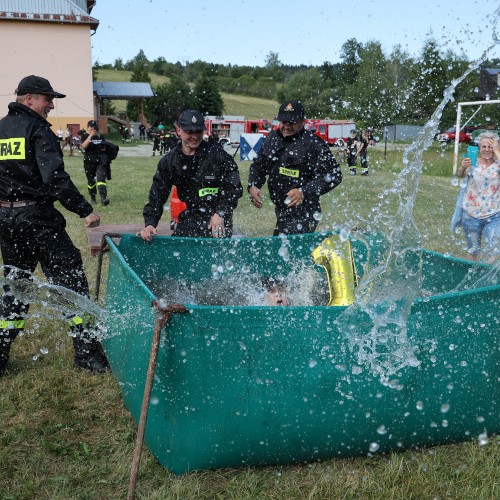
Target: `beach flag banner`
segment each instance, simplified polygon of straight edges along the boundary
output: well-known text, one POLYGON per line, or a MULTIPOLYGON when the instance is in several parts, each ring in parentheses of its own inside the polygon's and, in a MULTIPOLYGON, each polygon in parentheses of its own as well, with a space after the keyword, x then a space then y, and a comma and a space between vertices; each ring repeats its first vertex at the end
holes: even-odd
POLYGON ((240 160, 244 161, 247 160, 251 161, 256 157, 263 144, 264 140, 264 135, 259 133, 246 133, 240 135, 240 160))

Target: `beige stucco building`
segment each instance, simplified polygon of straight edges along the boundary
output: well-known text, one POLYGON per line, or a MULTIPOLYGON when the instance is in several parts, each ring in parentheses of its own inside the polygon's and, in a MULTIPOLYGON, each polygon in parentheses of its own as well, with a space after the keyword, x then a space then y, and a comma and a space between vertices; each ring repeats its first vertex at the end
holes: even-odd
POLYGON ((33 74, 47 78, 51 83, 54 89, 67 95, 65 99, 54 99, 55 108, 48 116, 54 130, 61 128, 79 129, 95 116, 93 93, 91 48, 91 35, 97 29, 99 22, 90 16, 96 0, 0 0, 0 44, 2 48, 2 70, 0 74, 0 116, 4 116, 7 112, 8 103, 15 100, 15 90, 20 80, 25 76, 33 74))

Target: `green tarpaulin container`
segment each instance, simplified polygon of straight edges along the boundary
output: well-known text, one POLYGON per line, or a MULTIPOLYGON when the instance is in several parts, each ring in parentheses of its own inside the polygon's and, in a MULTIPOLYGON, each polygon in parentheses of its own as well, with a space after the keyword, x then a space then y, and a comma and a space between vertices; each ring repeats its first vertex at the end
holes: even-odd
MULTIPOLYGON (((178 474, 193 470, 261 464, 283 464, 375 453, 475 439, 500 431, 499 398, 500 354, 499 350, 500 284, 459 292, 452 292, 473 269, 472 263, 423 250, 423 294, 413 302, 407 325, 408 337, 420 365, 401 369, 388 384, 362 366, 335 322, 347 307, 305 306, 275 307, 226 305, 199 305, 187 303, 188 314, 173 315, 163 331, 145 435, 146 444, 161 465, 178 474)), ((110 261, 106 295, 108 333, 103 343, 114 374, 121 387, 124 403, 135 420, 139 421, 155 318, 152 301, 157 298, 152 290, 158 283, 184 282, 213 285, 224 275, 244 282, 246 276, 285 275, 303 266, 311 266, 311 252, 327 235, 316 233, 282 238, 203 239, 159 237, 149 244, 134 236, 124 234, 118 247, 108 238, 110 261)), ((382 254, 386 242, 374 235, 364 241, 352 239, 356 268, 361 276, 366 259, 382 254)), ((359 336, 367 326, 361 322, 353 327, 359 336)))

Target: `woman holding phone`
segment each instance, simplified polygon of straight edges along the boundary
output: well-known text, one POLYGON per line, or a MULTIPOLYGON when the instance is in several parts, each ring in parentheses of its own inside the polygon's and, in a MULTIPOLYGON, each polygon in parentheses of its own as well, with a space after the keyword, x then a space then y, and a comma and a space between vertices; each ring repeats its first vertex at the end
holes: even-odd
POLYGON ((472 165, 471 159, 466 157, 462 158, 462 163, 458 170, 458 177, 468 176, 467 184, 462 204, 462 216, 461 221, 467 241, 469 260, 477 260, 480 255, 489 260, 496 260, 500 254, 500 148, 498 136, 492 132, 485 132, 479 135, 479 155, 476 165, 472 165), (485 246, 482 250, 481 243, 483 232, 485 239, 485 246))

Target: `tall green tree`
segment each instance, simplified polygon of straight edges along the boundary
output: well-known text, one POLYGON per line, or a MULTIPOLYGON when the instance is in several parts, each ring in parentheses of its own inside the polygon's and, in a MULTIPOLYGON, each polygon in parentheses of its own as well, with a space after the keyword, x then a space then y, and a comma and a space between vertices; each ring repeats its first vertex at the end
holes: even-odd
POLYGON ((265 66, 267 70, 267 76, 274 79, 277 82, 281 82, 284 77, 283 65, 279 58, 279 53, 271 51, 267 54, 266 59, 265 66))
POLYGON ((319 70, 313 67, 304 71, 298 72, 289 79, 277 93, 280 102, 290 99, 296 99, 301 101, 304 105, 307 117, 312 118, 322 118, 326 116, 331 116, 332 109, 329 103, 329 98, 331 92, 326 83, 322 78, 319 70))
POLYGON ((422 123, 430 118, 436 107, 437 101, 442 99, 444 91, 450 83, 449 74, 447 67, 449 63, 441 56, 441 52, 435 40, 430 37, 424 44, 422 51, 421 58, 417 62, 413 90, 413 119, 418 120, 422 123))
POLYGON ((396 45, 393 49, 386 62, 387 76, 388 85, 386 89, 387 102, 389 107, 386 113, 386 119, 384 123, 377 124, 380 126, 390 124, 413 123, 412 101, 413 97, 413 84, 415 76, 415 61, 400 45, 396 45))
MULTIPOLYGON (((134 67, 130 80, 132 82, 151 83, 151 79, 149 75, 149 64, 146 60, 142 59, 138 59, 138 61, 134 67)), ((142 118, 140 115, 143 113, 144 107, 144 99, 138 98, 132 98, 127 103, 127 114, 130 119, 135 121, 142 118)))
POLYGON ((224 102, 219 90, 215 77, 209 75, 205 73, 196 80, 194 87, 194 97, 195 107, 202 113, 206 115, 222 115, 224 110, 224 102))
POLYGON ((99 99, 99 114, 102 116, 117 116, 117 112, 116 107, 113 101, 108 99, 99 99))
POLYGON ((357 53, 358 59, 356 71, 358 78, 347 88, 345 104, 346 111, 361 127, 372 126, 378 127, 388 122, 392 108, 388 90, 391 86, 390 75, 388 68, 388 63, 379 42, 372 41, 358 48, 357 53))
POLYGON ((179 115, 183 110, 195 107, 195 101, 193 93, 189 86, 183 78, 174 74, 168 83, 163 84, 155 88, 155 97, 147 100, 145 106, 146 110, 146 114, 150 122, 154 124, 161 122, 171 125, 176 121, 179 115))
POLYGON ((205 74, 209 74, 214 76, 217 74, 216 69, 214 64, 205 62, 200 60, 197 60, 191 63, 186 63, 186 68, 185 75, 187 82, 193 82, 205 74))
POLYGON ((360 59, 359 51, 361 50, 362 46, 355 38, 351 38, 344 43, 341 48, 340 55, 342 63, 340 67, 339 77, 341 85, 348 86, 354 84, 357 78, 360 59))
POLYGON ((135 57, 128 61, 125 65, 125 69, 131 71, 133 71, 136 66, 145 66, 149 68, 150 63, 145 54, 143 50, 141 49, 135 57))

